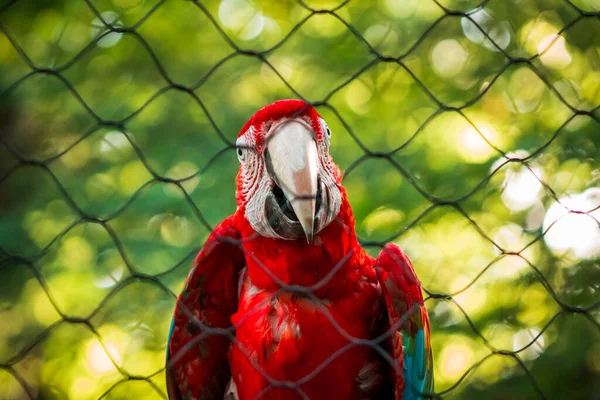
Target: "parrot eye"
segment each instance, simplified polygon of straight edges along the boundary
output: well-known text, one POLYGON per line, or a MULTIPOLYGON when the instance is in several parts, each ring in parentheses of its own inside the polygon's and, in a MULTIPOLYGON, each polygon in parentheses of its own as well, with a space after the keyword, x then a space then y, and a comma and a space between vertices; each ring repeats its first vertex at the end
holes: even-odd
POLYGON ((240 162, 243 162, 245 159, 245 152, 243 148, 238 147, 236 153, 237 151, 237 155, 240 162))
POLYGON ((326 128, 326 135, 329 137, 331 137, 332 134, 330 129, 327 127, 326 128))

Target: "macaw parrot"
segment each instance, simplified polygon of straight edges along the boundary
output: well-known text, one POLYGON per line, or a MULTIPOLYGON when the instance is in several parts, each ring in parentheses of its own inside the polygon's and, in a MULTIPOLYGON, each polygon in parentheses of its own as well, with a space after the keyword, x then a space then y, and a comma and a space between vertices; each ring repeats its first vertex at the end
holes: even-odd
POLYGON ((195 260, 176 305, 168 341, 166 377, 169 399, 352 399, 415 399, 432 397, 433 382, 429 319, 424 303, 421 286, 409 259, 396 244, 387 244, 375 260, 358 243, 351 207, 341 181, 342 175, 329 154, 331 130, 313 107, 301 100, 280 100, 259 110, 242 128, 235 144, 240 165, 237 177, 236 212, 215 227, 195 260))

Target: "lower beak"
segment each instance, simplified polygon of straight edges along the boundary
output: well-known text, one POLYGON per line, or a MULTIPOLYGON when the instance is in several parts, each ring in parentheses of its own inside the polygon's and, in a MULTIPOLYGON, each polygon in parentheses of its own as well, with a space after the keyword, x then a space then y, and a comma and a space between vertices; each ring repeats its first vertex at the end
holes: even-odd
POLYGON ((271 177, 282 190, 290 204, 302 227, 308 242, 311 243, 313 238, 316 207, 316 201, 318 189, 318 155, 315 138, 311 128, 304 121, 294 120, 286 120, 274 129, 267 138, 267 150, 266 157, 267 167, 271 177))

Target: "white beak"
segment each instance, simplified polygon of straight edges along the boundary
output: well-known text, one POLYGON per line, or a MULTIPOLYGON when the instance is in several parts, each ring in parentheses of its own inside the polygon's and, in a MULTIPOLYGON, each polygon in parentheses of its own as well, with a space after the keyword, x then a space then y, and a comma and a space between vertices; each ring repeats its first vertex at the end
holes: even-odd
POLYGON ((301 225, 309 243, 313 241, 314 225, 318 187, 318 155, 315 137, 310 126, 302 120, 286 120, 272 128, 267 139, 267 148, 273 174, 272 179, 279 185, 290 204, 301 225))

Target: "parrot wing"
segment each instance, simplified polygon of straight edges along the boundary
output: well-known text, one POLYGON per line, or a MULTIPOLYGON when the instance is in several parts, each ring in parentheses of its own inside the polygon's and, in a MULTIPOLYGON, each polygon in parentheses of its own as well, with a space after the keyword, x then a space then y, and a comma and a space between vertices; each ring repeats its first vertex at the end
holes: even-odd
POLYGON ((169 399, 176 400, 191 398, 222 398, 230 376, 227 354, 229 349, 230 339, 227 334, 234 335, 234 330, 224 331, 231 327, 230 317, 237 309, 237 285, 239 271, 246 265, 243 251, 237 240, 241 239, 234 227, 233 217, 229 217, 215 227, 194 262, 185 283, 185 286, 177 301, 168 341, 166 375, 169 399), (210 329, 222 329, 216 332, 210 329))
POLYGON ((392 355, 395 362, 394 381, 395 400, 412 400, 426 397, 433 392, 433 361, 430 340, 430 328, 428 315, 424 304, 421 286, 409 259, 403 251, 395 244, 387 244, 377 258, 376 269, 378 278, 385 301, 391 331, 386 331, 390 336, 392 355))

